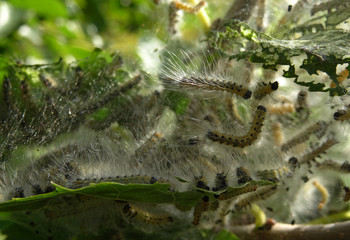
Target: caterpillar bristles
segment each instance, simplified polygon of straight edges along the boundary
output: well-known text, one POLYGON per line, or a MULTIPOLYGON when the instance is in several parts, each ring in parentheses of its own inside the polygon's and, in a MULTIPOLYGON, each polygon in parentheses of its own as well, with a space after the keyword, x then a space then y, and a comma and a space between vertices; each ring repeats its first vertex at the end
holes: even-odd
POLYGON ((327 125, 325 122, 321 121, 319 122, 317 122, 306 129, 299 134, 294 137, 288 141, 286 143, 282 144, 281 149, 282 151, 286 152, 291 149, 295 147, 300 144, 304 143, 304 142, 308 141, 308 140, 312 134, 316 134, 320 138, 323 134, 327 125))
POLYGON ((266 187, 262 187, 251 193, 244 195, 242 200, 238 200, 234 205, 234 209, 237 211, 239 211, 248 206, 252 203, 257 201, 266 199, 272 195, 277 191, 277 186, 264 186, 266 187))
POLYGON ((258 177, 264 180, 267 180, 273 182, 277 182, 285 175, 290 177, 292 174, 288 168, 286 167, 283 167, 276 169, 259 171, 256 173, 258 177))
POLYGON ((223 91, 232 93, 237 95, 240 96, 245 99, 249 99, 251 97, 252 93, 251 91, 245 88, 240 85, 239 86, 235 83, 233 83, 226 81, 222 81, 211 79, 207 79, 198 77, 194 77, 186 78, 188 77, 183 77, 179 82, 180 84, 200 88, 211 90, 223 91))
POLYGON ((210 131, 207 133, 207 137, 211 140, 215 142, 219 142, 220 144, 224 144, 229 145, 233 147, 238 147, 243 148, 252 144, 257 140, 258 136, 261 131, 265 117, 266 113, 266 109, 263 105, 259 105, 255 113, 250 130, 246 135, 238 137, 225 135, 217 132, 210 131))
POLYGON ((272 92, 277 90, 279 85, 278 81, 276 81, 272 83, 271 82, 267 83, 267 84, 263 82, 260 86, 259 85, 255 91, 254 91, 253 95, 255 99, 260 100, 272 92))
POLYGON ((330 148, 337 143, 339 142, 333 138, 330 138, 320 145, 314 149, 310 152, 306 154, 301 157, 300 162, 302 164, 309 163, 309 162, 317 157, 328 150, 330 148))

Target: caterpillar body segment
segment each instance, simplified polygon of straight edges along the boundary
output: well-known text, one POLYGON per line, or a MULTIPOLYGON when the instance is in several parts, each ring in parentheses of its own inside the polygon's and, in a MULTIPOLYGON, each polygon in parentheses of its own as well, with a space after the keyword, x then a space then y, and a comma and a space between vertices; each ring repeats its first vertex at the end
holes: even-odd
POLYGON ((275 142, 277 146, 281 146, 283 144, 284 140, 284 135, 283 133, 281 124, 278 122, 274 122, 271 127, 274 140, 274 142, 275 142))
POLYGON ((261 131, 265 117, 266 113, 266 109, 263 105, 259 105, 255 113, 250 130, 246 135, 238 137, 226 135, 212 131, 207 132, 207 137, 211 140, 215 142, 220 142, 218 143, 229 145, 233 147, 239 147, 243 148, 250 145, 256 141, 261 131))
POLYGON ((229 189, 217 196, 215 197, 219 200, 226 200, 234 198, 241 195, 249 192, 253 192, 257 190, 258 186, 256 185, 247 184, 247 185, 240 188, 230 189, 229 189))
POLYGON ((269 181, 273 182, 277 182, 284 176, 291 177, 292 175, 288 167, 280 167, 282 168, 267 170, 259 171, 256 173, 259 178, 260 176, 260 179, 269 181))
POLYGON ((295 106, 296 111, 299 112, 303 111, 303 110, 308 108, 308 104, 307 100, 308 92, 301 90, 303 91, 299 91, 299 93, 298 93, 296 101, 295 106))
POLYGON ((253 180, 252 179, 250 175, 249 174, 248 170, 243 167, 239 167, 236 169, 236 173, 238 180, 238 184, 244 184, 249 182, 253 180))
POLYGON ((350 163, 348 161, 344 161, 344 162, 340 164, 340 163, 331 160, 327 160, 320 163, 316 163, 318 164, 316 166, 321 169, 330 170, 328 169, 334 170, 340 172, 346 173, 350 173, 350 163))
POLYGON ((291 113, 295 112, 295 109, 294 104, 289 103, 286 103, 282 104, 276 104, 271 106, 267 106, 267 109, 269 114, 280 115, 291 113))
POLYGON ((272 195, 277 191, 277 186, 275 185, 271 186, 262 187, 257 190, 253 192, 248 194, 241 200, 234 204, 234 209, 237 211, 239 211, 248 206, 252 203, 257 201, 266 199, 272 195))
POLYGON ((345 110, 339 110, 336 112, 335 112, 333 116, 334 120, 339 121, 345 121, 349 119, 350 119, 350 108, 349 108, 345 110))
POLYGON ((307 141, 313 133, 314 134, 320 138, 324 133, 327 126, 326 122, 320 121, 312 125, 308 128, 303 131, 299 134, 294 137, 288 141, 286 143, 282 144, 281 149, 283 152, 286 152, 291 149, 307 141))
POLYGON ((209 207, 209 198, 208 196, 204 196, 200 202, 195 206, 193 216, 193 225, 198 225, 200 223, 200 219, 202 215, 203 212, 208 211, 209 207))
POLYGON ((153 184, 157 182, 162 183, 169 183, 167 180, 163 179, 157 179, 156 177, 150 176, 145 176, 138 175, 134 176, 130 176, 118 177, 120 176, 114 177, 101 178, 97 179, 96 178, 88 179, 77 179, 73 181, 68 184, 69 187, 75 189, 84 187, 90 185, 88 184, 92 184, 104 182, 112 182, 124 184, 131 184, 129 183, 138 184, 153 184))
POLYGON ((313 184, 320 193, 321 195, 321 200, 318 205, 318 210, 322 210, 327 202, 329 198, 329 194, 327 189, 320 183, 316 181, 314 181, 313 184))
POLYGON ((191 6, 187 4, 183 3, 182 2, 178 0, 174 0, 173 2, 176 9, 195 14, 196 13, 203 7, 207 4, 206 3, 205 1, 201 1, 194 6, 191 6))
POLYGON ((212 79, 201 77, 182 77, 184 78, 180 79, 179 83, 185 86, 190 86, 207 90, 211 90, 228 92, 236 95, 240 96, 245 99, 249 99, 251 97, 252 93, 251 91, 241 85, 236 85, 238 84, 226 81, 223 81, 212 79))
POLYGON ((307 163, 314 159, 320 155, 325 152, 330 148, 337 143, 338 143, 338 141, 332 138, 330 138, 320 145, 314 149, 310 152, 306 154, 300 159, 300 163, 302 164, 307 163))
POLYGON ((348 202, 350 199, 350 188, 346 186, 343 186, 344 194, 343 200, 344 202, 348 202))
POLYGON ((134 155, 134 159, 139 162, 143 162, 141 161, 148 156, 156 146, 162 138, 162 134, 158 132, 154 132, 145 142, 145 143, 136 150, 134 155))
POLYGON ((270 82, 266 84, 267 83, 262 83, 262 85, 258 86, 256 90, 254 91, 253 95, 255 99, 260 100, 269 94, 278 89, 279 85, 278 81, 276 81, 272 83, 270 82))
POLYGON ((171 216, 165 215, 155 215, 148 212, 137 207, 132 204, 127 204, 123 207, 122 211, 125 216, 125 217, 130 219, 132 218, 136 218, 144 222, 149 224, 153 224, 157 225, 158 224, 162 224, 170 222, 173 222, 173 218, 171 216))
POLYGON ((228 183, 226 177, 223 173, 219 173, 217 175, 216 173, 215 183, 215 187, 211 189, 213 190, 211 191, 219 191, 227 188, 228 187, 228 183))

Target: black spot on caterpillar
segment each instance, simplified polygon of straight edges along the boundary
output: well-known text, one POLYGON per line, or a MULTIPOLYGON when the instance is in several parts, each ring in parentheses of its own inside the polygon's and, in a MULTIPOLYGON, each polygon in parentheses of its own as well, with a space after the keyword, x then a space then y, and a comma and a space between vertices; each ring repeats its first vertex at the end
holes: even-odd
POLYGON ((227 136, 223 134, 211 131, 207 132, 207 137, 211 140, 215 142, 218 142, 222 144, 230 145, 234 147, 239 147, 243 148, 250 145, 257 139, 263 125, 264 120, 266 113, 266 109, 263 105, 259 105, 255 113, 250 130, 246 135, 238 137, 232 136, 227 136))
POLYGON ((246 169, 242 167, 238 167, 236 170, 236 174, 238 179, 238 184, 244 184, 252 180, 252 179, 249 174, 249 173, 246 169))
POLYGON ((146 211, 136 207, 132 204, 125 204, 123 208, 123 214, 128 218, 134 218, 134 217, 146 223, 151 224, 161 224, 169 222, 173 222, 173 218, 171 216, 165 215, 154 215, 146 211))
POLYGON ((241 85, 238 85, 235 83, 230 82, 226 81, 222 81, 218 80, 199 77, 183 77, 179 82, 179 83, 187 86, 191 86, 210 90, 223 91, 232 93, 242 97, 245 99, 249 99, 251 97, 252 93, 251 91, 241 85))
POLYGON ((228 186, 226 176, 222 173, 218 173, 216 176, 215 183, 215 187, 211 190, 215 191, 219 191, 227 188, 228 186))
POLYGON ((208 187, 206 179, 203 177, 196 177, 195 180, 196 182, 195 187, 198 188, 206 190, 210 190, 210 188, 208 187))
POLYGON ((334 120, 339 121, 344 121, 349 119, 350 117, 350 108, 346 109, 348 110, 338 110, 338 111, 334 113, 333 118, 334 116, 334 120))
POLYGON ((279 85, 278 81, 276 81, 272 83, 270 82, 266 84, 267 83, 262 83, 262 85, 258 86, 256 90, 255 90, 253 94, 255 99, 261 100, 263 98, 274 91, 276 91, 278 89, 279 85))
POLYGON ((193 225, 197 225, 199 224, 202 213, 208 210, 209 208, 209 198, 208 196, 204 196, 200 202, 195 206, 193 216, 193 225))
POLYGON ((288 5, 288 10, 287 8, 288 12, 291 12, 292 8, 292 5, 288 5))

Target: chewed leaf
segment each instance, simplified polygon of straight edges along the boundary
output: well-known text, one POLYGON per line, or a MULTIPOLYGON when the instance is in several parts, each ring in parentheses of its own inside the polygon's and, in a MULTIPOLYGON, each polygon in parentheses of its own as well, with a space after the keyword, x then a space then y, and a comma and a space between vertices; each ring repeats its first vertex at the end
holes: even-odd
MULTIPOLYGON (((290 65, 289 70, 284 72, 285 77, 295 78, 295 82, 300 85, 309 87, 309 91, 315 91, 330 92, 330 95, 342 95, 347 94, 348 90, 340 86, 337 78, 336 69, 338 64, 350 64, 350 59, 348 56, 350 49, 350 33, 339 30, 323 31, 307 34, 298 39, 288 40, 277 39, 267 35, 258 32, 250 28, 247 24, 233 20, 229 20, 226 25, 228 30, 220 38, 232 37, 231 31, 237 32, 240 36, 253 43, 255 47, 254 50, 247 50, 243 47, 240 53, 231 55, 230 59, 235 59, 239 60, 243 58, 248 58, 251 62, 258 63, 262 63, 263 68, 268 69, 277 70, 277 65, 290 65), (298 76, 295 72, 295 67, 292 63, 291 58, 303 54, 307 54, 300 68, 306 70, 309 75, 316 74, 320 71, 327 73, 336 86, 335 88, 326 88, 325 84, 319 83, 315 83, 312 81, 298 81, 298 76)), ((220 48, 217 44, 216 46, 220 48)))

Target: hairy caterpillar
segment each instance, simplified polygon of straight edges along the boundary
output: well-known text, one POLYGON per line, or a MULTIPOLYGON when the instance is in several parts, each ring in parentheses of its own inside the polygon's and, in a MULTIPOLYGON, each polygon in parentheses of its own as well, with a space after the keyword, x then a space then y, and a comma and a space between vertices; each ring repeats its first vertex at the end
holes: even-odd
POLYGON ((266 96, 267 95, 277 90, 279 85, 278 81, 276 81, 272 83, 271 82, 267 83, 267 84, 263 82, 262 85, 258 86, 256 90, 255 90, 253 94, 254 98, 260 100, 266 96))
POLYGON ((236 173, 238 180, 238 184, 244 184, 252 180, 252 179, 249 174, 247 170, 243 167, 239 167, 236 169, 236 173))
POLYGON ((197 54, 184 52, 182 50, 181 56, 177 56, 176 54, 168 52, 165 58, 162 71, 159 75, 159 79, 168 86, 178 85, 181 87, 188 87, 199 90, 203 90, 203 92, 210 91, 225 92, 237 95, 245 99, 249 99, 253 93, 243 85, 236 82, 226 81, 233 77, 226 73, 218 72, 212 69, 217 63, 219 69, 221 65, 214 60, 211 52, 204 52, 205 57, 209 58, 215 63, 211 64, 208 62, 201 62, 200 64, 195 61, 198 56, 197 54), (187 65, 183 62, 190 61, 187 65))
POLYGON ((226 177, 223 173, 218 173, 216 174, 215 183, 215 187, 211 190, 215 191, 219 191, 227 188, 228 186, 227 180, 226 177))
POLYGON ((255 191, 244 196, 245 197, 241 200, 240 200, 234 204, 234 208, 236 211, 240 211, 241 210, 252 203, 261 200, 266 199, 272 195, 277 191, 277 186, 265 186, 267 187, 262 187, 255 191))
POLYGON ((346 186, 343 186, 343 189, 345 193, 343 199, 344 202, 348 202, 350 199, 350 188, 346 186))
POLYGON ((183 10, 190 13, 197 13, 200 9, 206 5, 206 3, 205 1, 201 1, 194 6, 189 6, 188 4, 182 3, 182 2, 178 0, 174 0, 173 2, 176 9, 181 10, 183 10))
POLYGON ((258 177, 259 177, 264 180, 267 180, 273 182, 278 182, 284 175, 291 176, 291 174, 290 170, 286 167, 280 167, 282 168, 267 170, 259 171, 256 173, 258 177))
POLYGON ((308 104, 307 99, 308 94, 307 92, 302 90, 301 92, 300 90, 297 96, 295 107, 296 111, 299 112, 303 111, 303 110, 308 108, 308 104))
POLYGON ((268 114, 280 115, 295 112, 295 109, 294 104, 290 103, 285 103, 281 104, 277 104, 269 106, 267 106, 267 111, 270 113, 268 114))
POLYGON ((298 145, 307 141, 311 135, 311 134, 315 134, 319 136, 323 133, 326 127, 327 126, 325 122, 321 121, 319 121, 312 125, 308 128, 285 143, 281 146, 281 150, 285 152, 298 145))
POLYGON ((329 198, 329 194, 328 191, 323 185, 316 181, 314 181, 313 184, 316 188, 321 194, 322 197, 321 200, 318 205, 318 210, 322 210, 324 207, 329 198))
POLYGON ((345 109, 347 110, 338 110, 338 111, 334 113, 333 118, 334 116, 334 120, 339 121, 345 121, 349 119, 350 117, 350 108, 345 109))
POLYGON ((350 163, 347 161, 345 161, 341 164, 337 162, 335 162, 331 160, 327 160, 320 163, 317 163, 317 167, 319 167, 321 169, 330 169, 335 170, 340 172, 349 173, 350 173, 350 163))
POLYGON ((195 206, 193 214, 193 222, 192 220, 193 225, 198 225, 200 223, 200 219, 203 212, 207 211, 209 208, 209 198, 208 196, 204 196, 200 202, 195 206))
POLYGON ((68 184, 69 187, 74 189, 79 188, 86 186, 87 186, 92 183, 110 182, 114 182, 124 184, 128 184, 132 183, 137 184, 153 184, 157 182, 162 183, 168 183, 168 181, 164 179, 157 179, 156 177, 150 176, 143 176, 137 175, 137 176, 111 177, 96 179, 77 179, 69 183, 68 184))
POLYGON ((249 184, 247 185, 242 187, 238 189, 230 189, 228 190, 215 197, 219 200, 227 200, 233 198, 234 198, 243 194, 250 192, 256 191, 258 187, 257 185, 253 185, 249 184))
POLYGON ((274 140, 274 142, 275 142, 277 146, 281 146, 284 141, 284 136, 282 131, 282 127, 280 123, 276 122, 274 122, 271 127, 272 128, 272 132, 274 140))
POLYGON ((173 222, 173 218, 171 216, 163 215, 154 215, 133 205, 134 204, 129 204, 124 205, 123 210, 123 214, 128 218, 133 218, 135 217, 140 220, 146 223, 151 224, 161 224, 171 222, 173 222))
POLYGON ((223 81, 212 79, 196 77, 184 77, 178 82, 181 84, 185 86, 191 86, 204 89, 229 92, 237 95, 240 96, 245 99, 249 99, 251 97, 252 93, 251 91, 241 85, 237 85, 236 83, 232 83, 227 81, 223 81))
POLYGON ((207 133, 207 137, 211 140, 215 142, 218 142, 222 144, 230 145, 234 147, 239 147, 243 148, 250 145, 257 139, 263 125, 264 120, 266 113, 266 109, 263 105, 259 105, 255 113, 250 130, 246 135, 239 137, 232 136, 228 136, 216 132, 210 131, 207 133))
POLYGON ((306 154, 300 159, 300 163, 302 164, 307 163, 312 160, 319 156, 321 154, 328 150, 330 148, 337 143, 339 142, 333 138, 330 138, 320 145, 314 149, 310 152, 306 154))
POLYGON ((135 152, 134 157, 137 162, 142 162, 142 159, 146 158, 150 153, 162 137, 161 133, 157 132, 156 132, 152 134, 149 139, 147 139, 145 143, 138 149, 135 152))

